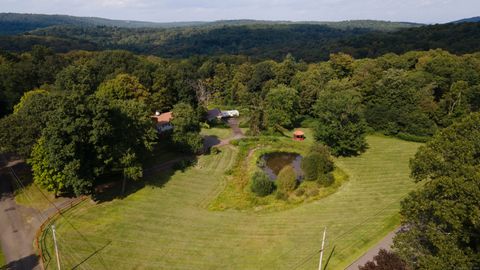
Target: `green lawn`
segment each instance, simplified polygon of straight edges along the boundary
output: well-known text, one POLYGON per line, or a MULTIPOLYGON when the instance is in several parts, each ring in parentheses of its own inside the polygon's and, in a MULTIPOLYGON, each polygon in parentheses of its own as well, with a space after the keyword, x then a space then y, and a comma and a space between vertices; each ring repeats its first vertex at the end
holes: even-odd
MULTIPOLYGON (((408 159, 414 155, 419 144, 384 137, 370 136, 368 140, 370 147, 366 153, 358 157, 338 159, 337 165, 351 177, 336 193, 318 201, 304 204, 288 210, 272 212, 258 211, 207 211, 208 204, 224 187, 224 171, 233 164, 237 150, 230 146, 222 148, 222 154, 201 157, 197 166, 182 172, 177 172, 166 182, 167 174, 122 200, 117 200, 99 204, 84 202, 66 214, 70 221, 85 237, 80 236, 64 219, 57 220, 58 239, 63 268, 71 268, 85 260, 77 269, 197 269, 316 269, 318 262, 318 251, 320 247, 323 228, 327 226, 326 255, 335 249, 327 269, 343 269, 399 224, 399 202, 404 195, 414 189, 415 185, 409 178, 408 159)), ((51 236, 46 231, 44 243, 49 254, 53 254, 51 236)), ((53 260, 47 265, 47 269, 55 269, 53 260)))
POLYGON ((38 186, 36 186, 32 183, 27 185, 24 189, 17 189, 15 193, 15 200, 17 204, 33 208, 40 210, 45 210, 52 206, 49 202, 54 202, 57 200, 54 195, 54 194, 49 192, 44 189, 40 191, 38 186), (49 201, 46 200, 44 196, 48 197, 49 201))
POLYGON ((215 136, 219 139, 221 140, 226 139, 232 136, 232 129, 228 128, 208 128, 210 129, 203 128, 201 131, 201 135, 206 136, 215 136))

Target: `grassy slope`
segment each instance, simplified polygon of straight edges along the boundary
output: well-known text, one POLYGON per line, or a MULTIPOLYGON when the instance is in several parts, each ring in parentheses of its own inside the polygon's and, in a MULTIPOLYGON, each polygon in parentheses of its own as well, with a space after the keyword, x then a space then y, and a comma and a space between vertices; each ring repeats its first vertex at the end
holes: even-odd
MULTIPOLYGON (((336 163, 350 175, 350 180, 336 193, 324 199, 288 210, 268 213, 244 212, 234 210, 213 212, 206 210, 205 206, 220 189, 224 170, 233 163, 236 149, 228 148, 218 155, 202 157, 195 168, 175 173, 165 185, 147 186, 124 199, 96 205, 89 202, 84 203, 69 212, 69 220, 90 240, 88 245, 63 219, 56 221, 63 265, 70 268, 91 255, 82 266, 87 269, 102 269, 102 263, 121 269, 294 269, 313 269, 318 263, 318 251, 324 226, 328 227, 326 251, 328 255, 334 246, 335 250, 328 269, 342 269, 355 259, 398 224, 399 200, 415 186, 408 176, 408 160, 416 151, 418 144, 382 137, 369 137, 370 150, 358 157, 341 159, 336 163), (93 255, 93 251, 102 249, 93 255)), ((46 243, 52 255, 51 236, 46 234, 46 243)), ((53 270, 54 264, 50 263, 47 268, 53 270)))

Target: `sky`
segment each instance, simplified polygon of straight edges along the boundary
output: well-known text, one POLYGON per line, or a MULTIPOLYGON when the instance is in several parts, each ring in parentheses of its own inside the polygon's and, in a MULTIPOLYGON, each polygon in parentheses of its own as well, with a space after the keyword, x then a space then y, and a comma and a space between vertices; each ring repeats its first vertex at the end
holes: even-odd
POLYGON ((0 12, 34 13, 49 14, 64 14, 78 16, 88 16, 128 20, 136 20, 160 22, 187 21, 204 21, 241 19, 308 21, 335 21, 361 19, 366 19, 428 23, 442 23, 469 17, 480 16, 480 0, 211 0, 207 1, 203 0, 0 0, 0 12))

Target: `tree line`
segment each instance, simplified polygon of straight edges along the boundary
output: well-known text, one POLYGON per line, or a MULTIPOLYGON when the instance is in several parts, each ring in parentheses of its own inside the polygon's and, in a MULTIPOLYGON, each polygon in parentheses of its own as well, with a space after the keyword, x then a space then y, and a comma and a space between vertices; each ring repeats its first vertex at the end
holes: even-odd
POLYGON ((107 99, 141 98, 148 112, 171 110, 178 103, 190 104, 193 108, 220 105, 231 105, 248 111, 251 134, 272 133, 302 125, 315 128, 317 138, 331 146, 334 153, 339 155, 352 154, 366 147, 364 141, 356 139, 368 131, 374 131, 411 140, 425 141, 440 129, 446 127, 470 112, 478 111, 480 104, 480 57, 478 53, 458 56, 442 50, 414 51, 401 55, 389 54, 373 59, 355 59, 349 55, 341 53, 331 55, 328 61, 308 64, 288 55, 281 61, 266 60, 258 62, 242 56, 196 57, 179 60, 137 55, 124 51, 112 51, 92 52, 76 51, 65 54, 58 54, 45 47, 37 46, 30 52, 19 54, 3 52, 0 57, 0 91, 2 115, 11 113, 23 94, 29 90, 41 89, 54 93, 84 93, 89 95, 99 91, 107 99), (114 91, 124 84, 122 93, 114 91))

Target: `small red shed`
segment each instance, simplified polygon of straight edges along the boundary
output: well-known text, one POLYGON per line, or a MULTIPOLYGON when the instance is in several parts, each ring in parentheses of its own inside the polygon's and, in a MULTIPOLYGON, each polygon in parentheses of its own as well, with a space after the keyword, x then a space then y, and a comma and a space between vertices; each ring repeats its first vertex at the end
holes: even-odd
POLYGON ((303 131, 300 130, 296 130, 293 134, 293 140, 299 141, 303 141, 305 139, 305 135, 303 131))

